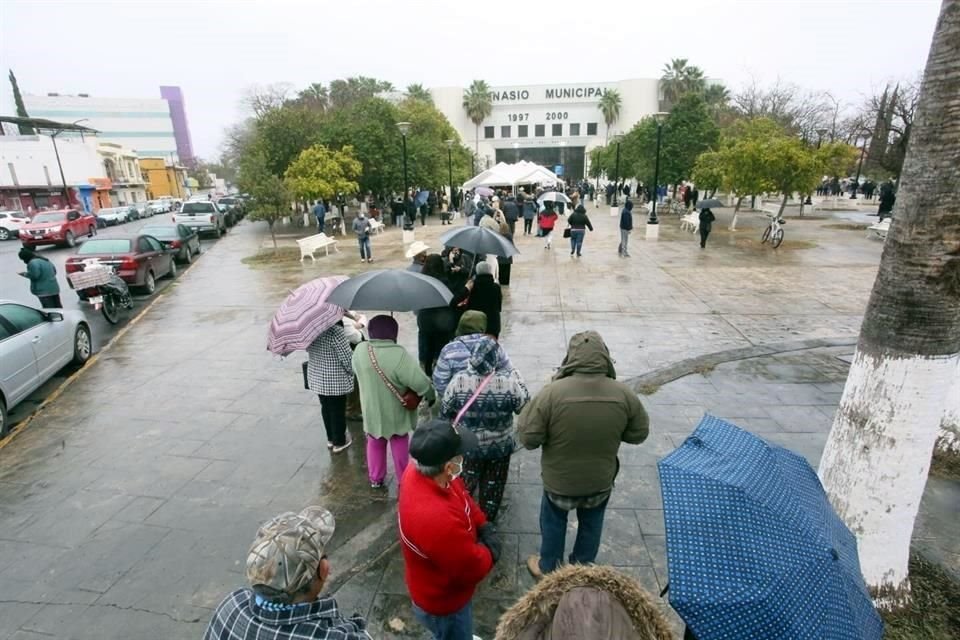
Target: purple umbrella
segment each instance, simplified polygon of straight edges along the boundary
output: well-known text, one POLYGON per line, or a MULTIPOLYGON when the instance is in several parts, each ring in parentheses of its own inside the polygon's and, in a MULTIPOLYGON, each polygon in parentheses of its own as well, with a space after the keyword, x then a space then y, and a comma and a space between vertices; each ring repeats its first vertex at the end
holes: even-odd
POLYGON ((304 350, 323 332, 331 327, 343 317, 345 309, 336 305, 327 303, 327 299, 337 286, 346 280, 346 276, 332 276, 315 279, 299 287, 283 302, 272 320, 269 328, 267 349, 272 353, 284 356, 298 350, 304 350))
POLYGON ((495 191, 489 187, 481 186, 474 190, 477 194, 484 197, 488 197, 494 195, 495 191))

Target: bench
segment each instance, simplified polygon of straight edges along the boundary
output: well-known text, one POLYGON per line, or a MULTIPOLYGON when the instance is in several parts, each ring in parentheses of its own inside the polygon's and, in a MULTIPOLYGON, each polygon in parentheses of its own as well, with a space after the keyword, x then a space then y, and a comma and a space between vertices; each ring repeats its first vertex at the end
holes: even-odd
POLYGON ((886 219, 868 227, 868 237, 875 237, 885 241, 889 230, 890 224, 890 219, 886 219))
POLYGON ((699 215, 696 211, 692 211, 681 218, 680 223, 680 229, 683 231, 689 231, 692 233, 696 233, 699 228, 699 215))
POLYGON ((376 219, 372 218, 370 220, 370 231, 373 233, 381 233, 384 231, 385 227, 384 223, 376 219))
POLYGON ((337 245, 337 240, 323 233, 319 233, 296 241, 300 249, 301 255, 300 261, 302 262, 305 257, 309 257, 315 262, 314 253, 322 247, 325 251, 325 255, 329 255, 329 248, 332 246, 337 253, 338 251, 337 245))

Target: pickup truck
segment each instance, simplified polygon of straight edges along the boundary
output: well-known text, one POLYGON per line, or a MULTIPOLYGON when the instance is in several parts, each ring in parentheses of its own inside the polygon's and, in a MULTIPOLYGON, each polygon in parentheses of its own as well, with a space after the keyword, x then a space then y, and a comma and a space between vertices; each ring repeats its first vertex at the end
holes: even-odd
POLYGON ((75 246, 77 237, 85 236, 92 237, 96 235, 97 223, 96 217, 89 213, 70 209, 38 212, 29 223, 22 225, 19 232, 19 238, 24 246, 33 247, 43 245, 57 245, 69 247, 75 246))
POLYGON ((181 224, 201 232, 211 232, 218 238, 227 230, 223 213, 213 201, 189 201, 184 203, 180 211, 173 212, 173 224, 181 224))

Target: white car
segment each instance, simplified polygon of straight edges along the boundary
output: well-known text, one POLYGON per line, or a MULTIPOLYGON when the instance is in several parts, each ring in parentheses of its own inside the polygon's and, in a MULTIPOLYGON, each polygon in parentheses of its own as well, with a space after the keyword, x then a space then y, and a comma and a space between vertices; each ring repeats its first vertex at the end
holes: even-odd
POLYGON ((71 361, 81 365, 88 360, 92 352, 92 342, 90 329, 83 312, 68 310, 41 310, 12 301, 0 300, 0 438, 9 431, 8 411, 14 407, 71 361))
POLYGON ((104 221, 108 226, 113 225, 127 223, 131 218, 130 207, 126 206, 118 207, 102 208, 96 213, 97 217, 104 221))
POLYGON ((163 199, 149 200, 146 204, 150 210, 152 215, 160 214, 170 212, 172 209, 171 201, 163 199))
POLYGON ((17 236, 21 226, 30 222, 30 218, 20 211, 0 211, 0 241, 4 241, 17 236))
POLYGON ((136 209, 141 219, 142 218, 151 217, 155 214, 149 206, 147 202, 137 202, 130 205, 130 206, 136 209))

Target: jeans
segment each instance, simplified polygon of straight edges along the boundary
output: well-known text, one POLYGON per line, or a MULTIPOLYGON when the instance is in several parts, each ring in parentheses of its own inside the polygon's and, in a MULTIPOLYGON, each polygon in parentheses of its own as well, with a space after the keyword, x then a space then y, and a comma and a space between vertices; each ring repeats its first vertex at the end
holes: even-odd
POLYGON ((318 395, 321 406, 321 413, 328 442, 332 443, 335 446, 343 446, 346 442, 346 402, 348 394, 336 396, 318 395))
POLYGON ((527 235, 531 233, 533 220, 532 218, 524 218, 524 234, 527 235))
POLYGON ((570 237, 571 251, 571 255, 575 254, 580 257, 584 238, 586 233, 586 229, 571 229, 570 237))
POLYGON ((317 219, 317 225, 318 233, 322 233, 324 232, 325 224, 325 216, 319 216, 317 219))
POLYGON ((358 238, 358 241, 361 258, 363 260, 367 260, 372 259, 371 245, 369 236, 367 236, 362 238, 358 238))
POLYGON ((473 635, 472 614, 472 602, 468 602, 460 611, 444 616, 435 616, 424 611, 414 603, 411 603, 414 615, 431 633, 434 640, 472 640, 473 635))
POLYGON ((59 294, 53 294, 51 295, 47 295, 37 296, 42 308, 47 309, 47 308, 62 309, 63 307, 59 294))
POLYGON ((388 438, 373 437, 367 433, 366 440, 366 448, 368 472, 368 477, 371 483, 382 483, 386 477, 387 467, 387 445, 389 444, 394 463, 398 484, 409 461, 408 447, 409 439, 408 434, 400 435, 395 435, 388 438))
POLYGON ((628 243, 631 230, 624 229, 620 229, 620 244, 618 252, 621 255, 629 256, 628 249, 628 243))
MULTIPOLYGON (((539 569, 545 573, 555 570, 560 564, 564 553, 568 512, 555 506, 544 492, 541 501, 540 520, 541 538, 539 569)), ((570 564, 592 564, 595 560, 599 549, 607 500, 598 506, 590 509, 577 508, 578 525, 574 548, 569 558, 570 564)))

